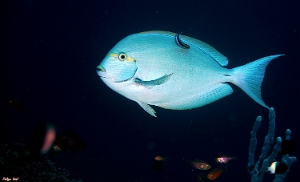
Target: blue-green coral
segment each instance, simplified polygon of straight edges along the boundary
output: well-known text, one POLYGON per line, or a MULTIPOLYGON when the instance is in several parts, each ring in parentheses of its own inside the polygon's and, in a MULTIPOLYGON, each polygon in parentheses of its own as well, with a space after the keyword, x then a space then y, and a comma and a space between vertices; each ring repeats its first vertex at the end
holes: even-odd
MULTIPOLYGON (((27 150, 26 151, 27 146, 25 144, 21 144, 15 143, 12 147, 7 144, 1 144, 0 155, 0 173, 2 177, 9 177, 7 178, 19 177, 18 181, 29 181, 36 182, 34 181, 64 182, 68 181, 75 182, 77 180, 69 179, 70 175, 66 169, 56 168, 53 162, 52 162, 45 156, 38 156, 30 157, 26 154, 27 150)), ((78 180, 80 182, 83 180, 78 180)))
MULTIPOLYGON (((248 168, 251 169, 249 172, 251 176, 251 182, 261 182, 263 179, 264 174, 268 171, 268 168, 275 159, 277 157, 278 153, 281 149, 281 145, 282 141, 281 137, 277 137, 276 143, 271 154, 268 156, 269 151, 274 140, 274 135, 276 126, 275 125, 275 112, 274 108, 270 108, 269 113, 269 125, 268 134, 265 138, 264 144, 263 146, 261 155, 260 155, 258 160, 255 164, 254 160, 254 156, 256 149, 257 142, 256 133, 259 127, 262 120, 261 116, 258 116, 254 124, 253 129, 251 132, 251 136, 249 149, 249 153, 248 168)), ((291 157, 290 158, 288 154, 287 155, 283 155, 281 161, 287 165, 290 168, 293 163, 297 161, 296 157, 291 157)), ((282 174, 276 174, 275 178, 273 182, 283 182, 289 170, 288 170, 282 174)), ((286 131, 286 140, 290 140, 291 132, 288 128, 286 131)))

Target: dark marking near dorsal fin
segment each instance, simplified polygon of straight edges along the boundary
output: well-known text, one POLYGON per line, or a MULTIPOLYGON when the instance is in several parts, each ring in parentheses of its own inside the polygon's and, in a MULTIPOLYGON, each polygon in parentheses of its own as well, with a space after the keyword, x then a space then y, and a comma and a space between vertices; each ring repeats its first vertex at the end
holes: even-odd
POLYGON ((185 43, 180 39, 180 34, 183 32, 180 33, 175 35, 175 40, 176 44, 185 49, 189 49, 191 47, 189 45, 185 43))

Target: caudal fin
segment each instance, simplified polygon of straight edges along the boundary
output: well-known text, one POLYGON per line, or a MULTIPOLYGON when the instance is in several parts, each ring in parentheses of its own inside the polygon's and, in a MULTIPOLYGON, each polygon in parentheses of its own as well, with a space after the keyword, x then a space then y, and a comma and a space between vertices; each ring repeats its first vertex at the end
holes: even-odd
POLYGON ((232 83, 233 83, 239 87, 245 92, 255 101, 264 107, 269 109, 269 108, 264 102, 262 99, 261 94, 261 87, 262 83, 265 73, 266 68, 270 61, 280 56, 283 56, 283 54, 279 54, 277 55, 273 55, 258 59, 258 60, 249 63, 243 66, 237 67, 232 69, 233 71, 233 78, 232 83))

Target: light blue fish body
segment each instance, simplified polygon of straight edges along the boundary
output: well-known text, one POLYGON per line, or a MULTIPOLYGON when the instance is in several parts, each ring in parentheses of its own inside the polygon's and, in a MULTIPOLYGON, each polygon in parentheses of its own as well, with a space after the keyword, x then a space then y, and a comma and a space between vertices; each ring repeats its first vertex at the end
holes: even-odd
POLYGON ((200 107, 213 102, 226 96, 234 91, 228 83, 233 83, 239 87, 248 94, 251 98, 264 107, 268 108, 261 98, 261 87, 266 67, 270 61, 282 55, 275 55, 262 58, 242 66, 231 69, 224 68, 228 63, 228 59, 208 44, 190 37, 170 32, 160 31, 150 31, 131 35, 125 38, 113 47, 97 68, 97 72, 105 84, 113 90, 122 95, 136 102, 146 111, 153 116, 156 116, 154 111, 150 105, 161 107, 166 109, 183 110, 200 107))

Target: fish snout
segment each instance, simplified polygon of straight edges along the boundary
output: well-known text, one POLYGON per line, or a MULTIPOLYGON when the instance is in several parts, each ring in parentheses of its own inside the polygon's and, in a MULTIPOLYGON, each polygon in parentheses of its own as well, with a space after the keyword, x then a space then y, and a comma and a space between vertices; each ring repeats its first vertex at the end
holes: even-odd
POLYGON ((100 70, 102 72, 106 72, 105 68, 101 65, 100 65, 96 67, 98 73, 100 70))
POLYGON ((98 75, 98 76, 103 77, 106 73, 106 69, 101 65, 100 65, 96 67, 96 71, 98 75))

